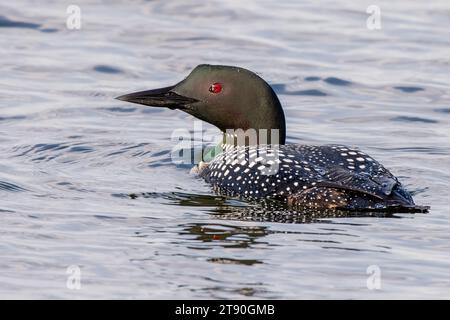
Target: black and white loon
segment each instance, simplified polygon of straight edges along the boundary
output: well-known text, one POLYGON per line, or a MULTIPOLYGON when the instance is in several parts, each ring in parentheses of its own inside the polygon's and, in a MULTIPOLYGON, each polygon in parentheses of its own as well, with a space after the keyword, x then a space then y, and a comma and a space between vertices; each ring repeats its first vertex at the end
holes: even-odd
POLYGON ((197 171, 218 193, 251 199, 274 198, 285 202, 292 208, 367 210, 374 209, 383 210, 400 209, 422 211, 423 207, 416 206, 411 196, 403 187, 396 177, 370 156, 360 150, 341 145, 331 145, 317 146, 293 144, 285 144, 286 130, 284 113, 278 98, 272 88, 261 78, 251 71, 238 67, 214 65, 199 65, 184 80, 173 86, 128 94, 117 98, 121 100, 151 106, 179 109, 216 126, 224 133, 223 151, 206 163, 200 163, 197 171), (260 132, 267 133, 269 141, 261 139, 260 132), (256 132, 256 139, 251 142, 249 132, 256 132))

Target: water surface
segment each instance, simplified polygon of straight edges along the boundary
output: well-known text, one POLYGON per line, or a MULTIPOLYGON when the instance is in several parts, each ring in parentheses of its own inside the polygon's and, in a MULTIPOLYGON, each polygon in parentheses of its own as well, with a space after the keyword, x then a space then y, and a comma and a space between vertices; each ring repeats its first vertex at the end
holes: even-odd
MULTIPOLYGON (((337 298, 341 299, 380 298, 450 298, 450 228, 448 204, 450 193, 450 59, 450 4, 446 1, 378 1, 382 14, 382 30, 369 31, 366 27, 368 1, 311 2, 285 1, 189 1, 78 1, 83 16, 80 31, 66 28, 66 5, 58 1, 23 1, 0 4, 0 298, 337 298), (239 65, 255 71, 271 83, 285 106, 289 143, 327 144, 336 143, 360 147, 385 165, 413 192, 416 203, 433 207, 429 214, 366 215, 345 217, 309 216, 259 209, 243 201, 214 196, 206 184, 189 174, 189 166, 173 164, 169 155, 176 142, 170 139, 174 129, 194 130, 194 118, 180 112, 131 105, 112 99, 119 94, 174 84, 199 63, 239 65), (368 290, 366 269, 373 264, 381 269, 381 290, 368 290), (81 267, 81 290, 67 289, 67 267, 73 265, 81 267)), ((213 130, 204 123, 203 130, 213 130)))

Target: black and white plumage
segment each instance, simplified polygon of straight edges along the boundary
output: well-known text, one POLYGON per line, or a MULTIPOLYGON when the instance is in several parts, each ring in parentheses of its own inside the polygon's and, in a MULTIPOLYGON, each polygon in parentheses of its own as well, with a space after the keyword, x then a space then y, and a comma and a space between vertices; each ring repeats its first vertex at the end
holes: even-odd
POLYGON ((206 166, 200 172, 200 176, 210 183, 217 192, 231 196, 240 196, 250 199, 270 198, 286 201, 290 206, 310 208, 369 209, 380 209, 398 206, 408 207, 414 205, 412 198, 404 189, 396 177, 371 157, 359 150, 339 145, 314 146, 290 144, 277 146, 273 148, 266 145, 225 148, 223 153, 217 156, 206 166))

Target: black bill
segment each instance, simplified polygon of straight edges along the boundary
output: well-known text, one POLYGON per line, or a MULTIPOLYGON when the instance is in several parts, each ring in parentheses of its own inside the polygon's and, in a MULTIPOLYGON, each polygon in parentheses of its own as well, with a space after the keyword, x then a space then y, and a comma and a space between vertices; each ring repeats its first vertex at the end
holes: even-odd
POLYGON ((150 106, 159 107, 166 107, 172 109, 186 109, 189 104, 199 101, 196 99, 180 95, 172 91, 176 87, 174 86, 167 87, 151 90, 137 92, 124 95, 117 97, 116 99, 129 102, 134 103, 150 106))

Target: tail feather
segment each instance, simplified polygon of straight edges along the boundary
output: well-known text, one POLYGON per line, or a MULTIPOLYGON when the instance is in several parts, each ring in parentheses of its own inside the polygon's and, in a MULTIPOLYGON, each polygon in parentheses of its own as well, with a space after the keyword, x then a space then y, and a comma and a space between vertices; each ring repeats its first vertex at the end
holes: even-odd
POLYGON ((291 207, 298 208, 327 209, 353 210, 374 211, 401 212, 428 212, 429 207, 416 205, 409 194, 400 187, 396 186, 390 194, 381 199, 372 195, 352 190, 334 188, 320 187, 314 187, 292 195, 288 197, 288 203, 291 207))

